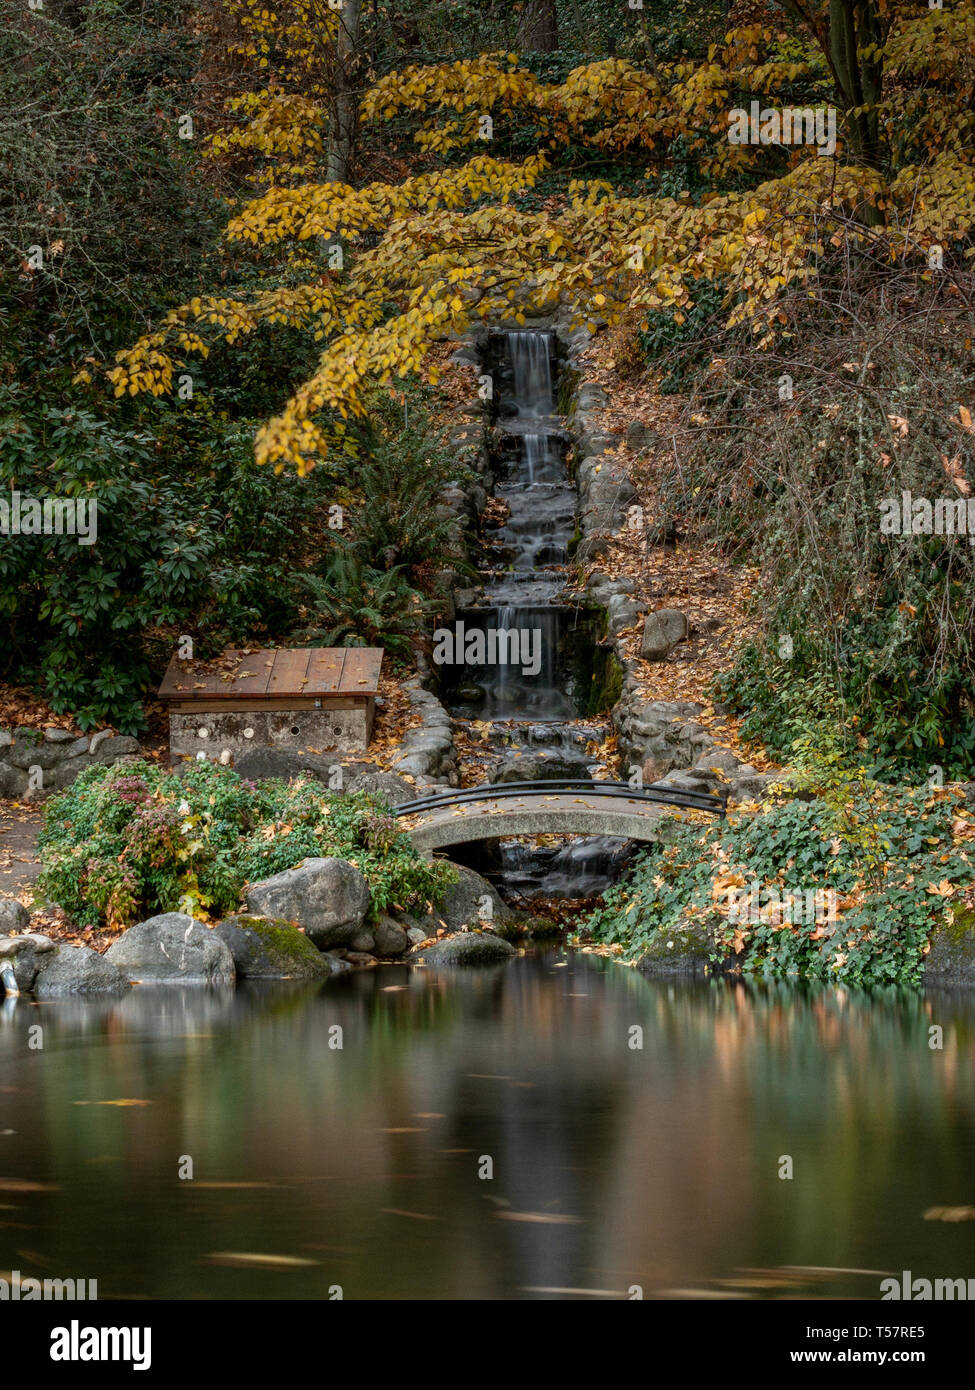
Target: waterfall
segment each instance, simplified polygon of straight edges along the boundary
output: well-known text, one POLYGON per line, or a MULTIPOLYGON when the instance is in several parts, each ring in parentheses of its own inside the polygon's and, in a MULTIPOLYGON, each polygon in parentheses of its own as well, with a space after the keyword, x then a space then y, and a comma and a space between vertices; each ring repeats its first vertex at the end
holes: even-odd
MULTIPOLYGON (((497 497, 507 503, 507 517, 499 529, 481 601, 457 612, 467 631, 481 630, 487 651, 492 634, 505 637, 506 658, 465 666, 454 674, 454 711, 477 722, 478 740, 486 727, 494 757, 485 770, 489 780, 502 782, 587 777, 604 766, 590 750, 606 739, 606 720, 583 721, 591 686, 579 653, 596 645, 595 632, 564 595, 569 546, 579 502, 565 465, 566 428, 557 411, 555 336, 550 330, 517 329, 492 335, 485 357, 495 383, 493 414, 497 497), (527 645, 531 661, 510 660, 512 650, 525 655, 527 645)), ((577 839, 557 848, 502 841, 499 874, 501 888, 526 896, 578 898, 599 894, 612 882, 630 852, 629 844, 602 838, 577 839)))
POLYGON ((556 404, 552 370, 553 335, 535 330, 511 331, 506 337, 513 382, 512 403, 516 412, 516 428, 522 444, 523 480, 528 485, 552 479, 563 468, 560 449, 553 447, 553 427, 556 404))

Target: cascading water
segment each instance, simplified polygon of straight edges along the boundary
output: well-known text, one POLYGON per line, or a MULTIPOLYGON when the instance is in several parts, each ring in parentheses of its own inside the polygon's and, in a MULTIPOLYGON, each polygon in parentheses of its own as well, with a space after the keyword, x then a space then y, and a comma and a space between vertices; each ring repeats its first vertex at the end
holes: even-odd
MULTIPOLYGON (((493 419, 498 480, 494 494, 506 504, 507 516, 497 535, 495 553, 503 565, 484 569, 483 602, 457 614, 467 629, 523 634, 518 651, 529 660, 474 663, 457 673, 454 689, 446 694, 455 714, 490 726, 489 741, 494 757, 487 776, 494 781, 537 780, 547 777, 586 778, 605 769, 593 750, 607 735, 607 722, 597 716, 586 721, 594 671, 595 634, 577 608, 565 600, 569 543, 575 524, 577 494, 568 477, 565 459, 568 436, 557 406, 557 362, 555 334, 528 328, 493 334, 486 364, 494 382, 493 419)), ((601 837, 542 847, 502 840, 498 887, 515 897, 578 898, 598 895, 615 879, 629 851, 626 843, 601 837)))

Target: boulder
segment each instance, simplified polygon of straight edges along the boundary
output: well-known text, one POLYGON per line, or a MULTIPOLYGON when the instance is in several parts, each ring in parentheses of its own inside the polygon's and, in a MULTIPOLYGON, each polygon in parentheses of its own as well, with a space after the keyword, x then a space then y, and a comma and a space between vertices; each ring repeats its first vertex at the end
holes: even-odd
POLYGON ((229 917, 218 923, 215 930, 230 949, 238 978, 277 979, 325 979, 331 972, 329 961, 306 936, 291 922, 242 914, 229 917))
POLYGON ((353 967, 345 958, 344 953, 340 950, 322 953, 322 960, 327 964, 329 971, 332 975, 336 975, 350 972, 353 967))
POLYGON ((234 771, 242 777, 255 782, 270 779, 289 781, 311 778, 327 786, 338 764, 337 758, 324 756, 281 748, 258 746, 234 755, 234 771))
POLYGON ((375 938, 373 932, 365 927, 361 927, 351 939, 348 944, 348 952, 352 954, 371 954, 375 948, 375 938))
POLYGON ((645 953, 637 963, 637 969, 647 977, 680 975, 699 976, 723 972, 724 965, 710 960, 715 947, 711 931, 701 923, 692 919, 685 919, 668 931, 656 933, 645 953))
POLYGON ((662 440, 658 431, 640 421, 633 421, 627 427, 625 435, 627 446, 635 451, 639 451, 650 446, 659 444, 662 440))
POLYGON ((25 933, 20 935, 0 937, 0 965, 11 962, 18 990, 29 993, 33 990, 36 978, 47 962, 47 957, 57 950, 56 944, 49 938, 37 933, 25 933))
POLYGON ((17 800, 21 798, 27 790, 29 778, 26 771, 15 767, 6 762, 0 762, 0 797, 17 800))
POLYGON ((683 770, 673 770, 660 779, 658 784, 675 790, 699 793, 709 793, 712 784, 710 779, 703 775, 683 770))
POLYGON ((584 536, 579 542, 573 553, 573 559, 580 564, 587 564, 608 554, 611 548, 613 537, 609 534, 602 534, 593 532, 584 536))
POLYGON ((140 745, 134 737, 128 736, 109 735, 103 738, 96 734, 92 739, 88 750, 93 761, 100 764, 111 764, 123 757, 137 755, 140 751, 140 745))
POLYGON ((43 778, 43 789, 45 793, 64 789, 70 786, 80 773, 92 765, 91 759, 85 755, 71 758, 52 767, 45 772, 43 778))
POLYGON ((734 803, 761 800, 770 786, 774 783, 781 780, 781 775, 775 773, 754 774, 750 775, 739 775, 732 782, 728 790, 729 803, 734 803))
POLYGON ((930 944, 931 948, 924 960, 924 983, 943 985, 975 985, 975 911, 968 909, 955 909, 951 922, 940 926, 933 932, 930 944))
POLYGON ((613 469, 597 464, 590 475, 590 479, 586 494, 586 507, 594 510, 615 509, 624 509, 636 498, 636 491, 631 481, 621 469, 613 469))
POLYGON ((638 601, 622 594, 615 594, 608 600, 607 611, 608 616, 607 622, 610 635, 617 636, 621 632, 635 624, 645 611, 645 605, 638 601))
POLYGON ((588 767, 591 760, 581 753, 575 759, 564 750, 558 749, 551 752, 544 751, 510 758, 502 762, 489 776, 489 781, 497 784, 526 781, 585 779, 588 775, 588 767))
POLYGON ((381 957, 391 957, 401 955, 406 951, 408 944, 408 935, 406 930, 390 916, 383 914, 379 919, 374 929, 375 944, 374 949, 376 954, 381 957))
POLYGON ((359 932, 369 911, 370 900, 368 887, 361 871, 344 860, 332 857, 305 859, 296 867, 250 885, 244 898, 251 914, 297 922, 319 949, 348 945, 359 932))
POLYGON ((436 915, 451 932, 457 932, 461 928, 487 922, 510 922, 513 918, 513 914, 490 883, 474 870, 463 865, 453 864, 460 880, 447 889, 442 905, 436 915))
POLYGON ((35 737, 19 738, 8 755, 8 760, 12 766, 25 770, 36 766, 47 772, 58 764, 68 759, 81 756, 88 750, 88 739, 84 737, 66 743, 42 741, 35 737))
POLYGON ((660 609, 648 615, 645 621, 641 649, 641 656, 648 661, 657 661, 665 659, 679 643, 687 638, 689 631, 689 623, 685 614, 675 609, 660 609))
POLYGON ((105 959, 111 960, 132 983, 156 984, 187 983, 232 984, 235 978, 234 958, 229 947, 219 934, 186 913, 166 913, 155 916, 128 929, 105 953, 105 959))
POLYGON ((422 959, 426 964, 441 966, 472 966, 495 963, 514 956, 518 953, 510 943, 489 932, 470 931, 459 933, 424 946, 415 946, 408 954, 407 959, 422 959))
POLYGON ((349 794, 363 792, 379 798, 391 807, 395 807, 415 797, 415 789, 403 778, 394 773, 374 768, 358 768, 354 766, 346 770, 344 777, 344 791, 349 794))
POLYGON ((29 925, 30 915, 28 911, 20 902, 13 898, 0 898, 0 935, 5 935, 22 932, 29 925))
POLYGON ((42 959, 42 965, 34 986, 34 994, 38 1000, 53 999, 75 994, 122 994, 130 988, 129 978, 114 963, 88 946, 59 945, 54 953, 42 959))
POLYGON ((743 766, 742 762, 729 750, 715 747, 700 757, 694 765, 694 770, 705 772, 712 772, 717 771, 727 774, 736 774, 743 766))
POLYGON ((642 772, 643 786, 647 787, 665 778, 676 766, 676 758, 670 753, 663 753, 653 752, 646 757, 642 764, 642 772))

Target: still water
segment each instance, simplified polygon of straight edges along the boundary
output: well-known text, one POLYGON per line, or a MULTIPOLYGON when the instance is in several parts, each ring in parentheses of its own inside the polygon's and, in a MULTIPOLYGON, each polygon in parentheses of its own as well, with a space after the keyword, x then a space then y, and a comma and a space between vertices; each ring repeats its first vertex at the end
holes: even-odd
POLYGON ((733 983, 652 983, 612 961, 555 950, 469 973, 386 965, 312 990, 280 987, 133 994, 114 1004, 9 1002, 0 1016, 0 1276, 97 1278, 100 1298, 326 1298, 339 1285, 346 1299, 528 1299, 625 1297, 637 1285, 646 1297, 877 1297, 883 1272, 932 1277, 975 1277, 975 1220, 931 1218, 931 1208, 975 1208, 975 998, 972 994, 874 997, 733 983), (29 1028, 43 1027, 43 1050, 28 1048, 29 1028), (943 1028, 943 1049, 928 1047, 931 1024, 943 1028), (793 1178, 779 1178, 783 1155, 791 1156, 793 1178))

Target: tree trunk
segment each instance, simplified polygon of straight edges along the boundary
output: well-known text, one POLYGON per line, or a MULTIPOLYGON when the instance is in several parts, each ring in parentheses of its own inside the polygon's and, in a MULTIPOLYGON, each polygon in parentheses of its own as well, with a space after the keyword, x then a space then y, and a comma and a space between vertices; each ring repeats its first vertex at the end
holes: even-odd
POLYGON ((543 52, 551 52, 557 50, 559 46, 555 0, 524 0, 517 27, 516 46, 526 51, 543 52))
MULTIPOLYGON (((861 106, 875 107, 882 97, 883 76, 883 58, 865 58, 862 50, 869 45, 883 45, 884 34, 875 0, 830 0, 830 60, 840 100, 848 113, 861 106)), ((875 109, 848 116, 851 146, 860 160, 875 167, 880 165, 880 133, 877 113, 875 109)))
POLYGON ((326 174, 327 181, 347 183, 357 127, 358 107, 355 88, 360 39, 361 0, 345 0, 338 14, 338 29, 335 67, 330 114, 326 174))
MULTIPOLYGON (((876 169, 883 169, 885 155, 877 106, 883 98, 884 78, 884 58, 865 51, 872 47, 875 53, 882 49, 890 28, 892 12, 884 10, 880 0, 829 0, 828 11, 821 10, 815 0, 783 0, 784 8, 814 36, 826 59, 833 79, 836 101, 847 115, 848 150, 857 161, 876 169)), ((880 209, 865 201, 855 211, 868 226, 882 225, 885 217, 880 209)))

